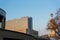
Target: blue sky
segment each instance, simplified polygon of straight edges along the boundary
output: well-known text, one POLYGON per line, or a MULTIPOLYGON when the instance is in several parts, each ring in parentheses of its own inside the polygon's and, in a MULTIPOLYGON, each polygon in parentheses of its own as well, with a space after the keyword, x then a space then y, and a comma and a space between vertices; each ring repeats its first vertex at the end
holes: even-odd
POLYGON ((50 18, 50 14, 51 12, 55 15, 56 12, 59 7, 60 9, 60 0, 0 0, 0 8, 4 9, 7 13, 6 18, 7 16, 7 20, 11 20, 16 18, 20 18, 26 16, 32 17, 33 19, 33 29, 39 31, 39 35, 42 35, 48 33, 47 29, 46 31, 47 25, 47 24, 50 18), (45 32, 45 33, 44 34, 44 32, 45 32))

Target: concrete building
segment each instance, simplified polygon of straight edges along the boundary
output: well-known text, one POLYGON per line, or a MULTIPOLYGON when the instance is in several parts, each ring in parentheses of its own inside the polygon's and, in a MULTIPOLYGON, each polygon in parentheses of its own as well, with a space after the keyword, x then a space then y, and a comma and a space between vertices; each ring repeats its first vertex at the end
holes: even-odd
POLYGON ((26 30, 27 28, 32 26, 33 25, 29 22, 30 20, 29 21, 30 17, 23 17, 19 19, 8 20, 6 23, 6 25, 5 29, 10 30, 11 30, 19 32, 26 33, 26 30))
POLYGON ((33 31, 32 24, 33 26, 32 21, 32 17, 23 17, 19 19, 15 19, 6 21, 6 25, 5 29, 10 30, 16 31, 19 32, 26 33, 34 36, 38 36, 38 32, 34 30, 33 31))

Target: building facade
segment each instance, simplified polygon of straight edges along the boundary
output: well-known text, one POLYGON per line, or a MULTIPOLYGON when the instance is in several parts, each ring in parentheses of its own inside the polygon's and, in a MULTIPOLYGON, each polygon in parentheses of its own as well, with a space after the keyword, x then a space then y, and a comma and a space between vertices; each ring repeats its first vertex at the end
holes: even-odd
POLYGON ((34 30, 33 31, 32 24, 33 26, 32 21, 32 17, 23 17, 19 19, 10 20, 6 21, 6 25, 5 29, 10 30, 16 31, 19 32, 26 33, 34 36, 38 36, 38 32, 34 30))
POLYGON ((13 30, 13 31, 22 32, 22 33, 26 33, 26 30, 28 27, 31 28, 32 25, 31 22, 29 22, 31 20, 30 17, 23 17, 19 19, 8 20, 8 21, 6 21, 6 26, 5 29, 7 29, 7 30, 13 30), (29 19, 30 19, 30 20, 29 19))

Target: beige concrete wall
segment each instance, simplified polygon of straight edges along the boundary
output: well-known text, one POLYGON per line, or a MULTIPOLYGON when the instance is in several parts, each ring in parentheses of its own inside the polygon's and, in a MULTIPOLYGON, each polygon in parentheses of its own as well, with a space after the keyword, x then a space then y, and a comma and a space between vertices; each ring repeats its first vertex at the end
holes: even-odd
POLYGON ((30 17, 23 17, 23 18, 11 20, 8 20, 6 23, 5 29, 10 30, 16 31, 24 33, 26 33, 26 29, 28 28, 28 18, 30 17))

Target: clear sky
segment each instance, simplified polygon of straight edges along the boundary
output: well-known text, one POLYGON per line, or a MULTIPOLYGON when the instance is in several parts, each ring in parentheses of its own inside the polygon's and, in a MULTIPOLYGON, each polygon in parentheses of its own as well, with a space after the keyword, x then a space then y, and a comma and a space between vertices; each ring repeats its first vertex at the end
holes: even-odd
POLYGON ((47 24, 50 18, 50 14, 51 12, 55 14, 57 9, 60 8, 60 0, 0 0, 0 8, 4 9, 7 13, 7 17, 6 15, 7 19, 7 20, 11 20, 16 18, 20 18, 26 16, 32 17, 33 19, 33 29, 39 31, 39 35, 42 35, 48 33, 46 29, 47 28, 47 24))

